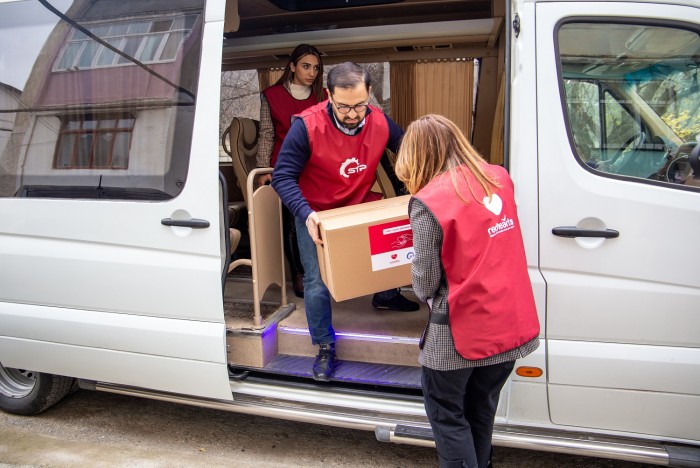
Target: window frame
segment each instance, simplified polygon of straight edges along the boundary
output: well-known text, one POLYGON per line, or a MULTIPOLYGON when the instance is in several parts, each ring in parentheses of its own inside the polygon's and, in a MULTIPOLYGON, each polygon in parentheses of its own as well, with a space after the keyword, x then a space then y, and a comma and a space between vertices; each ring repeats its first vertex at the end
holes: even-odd
MULTIPOLYGON (((162 16, 142 18, 135 18, 129 21, 105 22, 93 22, 82 25, 101 39, 123 52, 129 38, 139 37, 139 43, 131 57, 145 64, 154 64, 171 63, 175 61, 185 41, 193 31, 198 19, 198 14, 184 14, 180 13, 169 16, 162 16), (153 54, 157 59, 144 60, 140 57, 147 45, 149 38, 160 36, 160 41, 153 54), (171 35, 181 35, 172 57, 163 59, 162 55, 168 45, 171 35), (126 25, 126 32, 115 36, 95 33, 95 29, 107 26, 110 32, 112 28, 126 25), (147 32, 129 32, 130 25, 137 23, 148 23, 147 32), (151 31, 155 24, 163 21, 171 21, 170 29, 166 31, 151 31), (178 20, 182 20, 182 25, 178 25, 178 20)), ((67 34, 67 38, 52 65, 52 72, 64 72, 78 70, 92 70, 134 65, 131 61, 119 61, 124 58, 98 43, 75 28, 71 28, 67 34), (78 65, 86 48, 95 46, 95 50, 92 54, 90 65, 82 67, 78 65), (67 51, 77 44, 79 45, 70 64, 60 65, 67 51), (99 62, 103 55, 109 53, 113 55, 110 63, 100 64, 99 62)))
POLYGON ((57 139, 52 168, 58 170, 128 170, 129 166, 131 144, 133 140, 133 133, 137 117, 131 113, 118 112, 114 113, 79 114, 60 116, 61 126, 57 139), (110 145, 108 157, 109 165, 94 165, 96 150, 100 140, 99 135, 110 134, 114 135, 110 145), (116 134, 124 134, 128 134, 128 141, 126 159, 126 165, 114 166, 114 149, 118 139, 116 134), (91 147, 87 166, 77 165, 80 143, 80 136, 92 135, 91 147), (69 165, 60 165, 61 149, 65 135, 74 135, 71 152, 71 160, 69 165), (79 129, 67 129, 69 122, 80 122, 79 129), (100 123, 111 120, 115 122, 115 127, 103 127, 100 123), (95 128, 84 128, 86 121, 96 121, 95 128), (119 123, 123 120, 131 121, 129 127, 120 127, 119 123))

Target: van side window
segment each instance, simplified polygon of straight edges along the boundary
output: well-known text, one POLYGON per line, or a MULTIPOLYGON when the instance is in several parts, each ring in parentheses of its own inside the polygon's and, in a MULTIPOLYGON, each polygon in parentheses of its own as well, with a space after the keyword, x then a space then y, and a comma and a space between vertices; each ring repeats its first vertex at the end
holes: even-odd
POLYGON ((581 164, 593 172, 638 180, 654 180, 676 185, 700 187, 700 174, 695 174, 689 160, 700 129, 700 87, 698 83, 698 60, 700 56, 700 39, 695 32, 676 28, 634 24, 594 23, 572 23, 563 24, 558 31, 557 46, 565 115, 575 154, 581 164))
POLYGON ((0 17, 27 19, 0 31, 0 43, 17 45, 2 57, 6 64, 0 70, 0 197, 28 197, 94 199, 167 200, 178 195, 186 183, 193 131, 201 47, 203 0, 181 0, 175 5, 162 1, 162 8, 151 2, 110 2, 108 21, 103 11, 107 2, 99 0, 77 8, 66 1, 60 16, 39 1, 0 3, 0 17), (29 37, 33 40, 17 41, 16 37, 29 37))

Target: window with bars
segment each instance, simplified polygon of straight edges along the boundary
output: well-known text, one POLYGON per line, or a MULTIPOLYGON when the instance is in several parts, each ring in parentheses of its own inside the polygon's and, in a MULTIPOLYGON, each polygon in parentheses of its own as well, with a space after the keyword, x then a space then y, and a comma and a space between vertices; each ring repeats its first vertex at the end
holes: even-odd
POLYGON ((117 114, 113 115, 83 115, 63 118, 54 163, 54 168, 59 169, 127 169, 129 161, 129 150, 135 121, 135 117, 129 114, 117 114))
MULTIPOLYGON (((84 27, 93 34, 119 50, 143 63, 163 63, 173 61, 186 35, 192 28, 198 15, 186 15, 176 17, 113 23, 101 23, 84 27)), ((120 66, 131 64, 129 60, 95 41, 79 30, 73 29, 70 36, 54 64, 53 71, 80 70, 120 66)))

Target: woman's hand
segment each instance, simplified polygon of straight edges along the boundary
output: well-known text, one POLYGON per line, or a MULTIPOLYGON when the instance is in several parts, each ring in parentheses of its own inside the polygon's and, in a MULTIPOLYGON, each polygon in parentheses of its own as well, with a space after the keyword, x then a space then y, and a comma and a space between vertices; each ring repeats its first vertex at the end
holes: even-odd
POLYGON ((261 186, 265 185, 271 182, 272 176, 272 174, 262 174, 258 176, 258 184, 261 186))

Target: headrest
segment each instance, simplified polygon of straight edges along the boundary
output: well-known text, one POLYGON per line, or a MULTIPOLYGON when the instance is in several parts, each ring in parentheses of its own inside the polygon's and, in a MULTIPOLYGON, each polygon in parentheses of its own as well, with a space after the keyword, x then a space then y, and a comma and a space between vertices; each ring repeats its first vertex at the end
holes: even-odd
MULTIPOLYGON (((232 125, 236 125, 235 134, 237 137, 237 144, 249 151, 256 149, 257 145, 259 125, 258 121, 253 119, 237 117, 232 120, 232 125)), ((232 135, 234 132, 232 128, 232 135)))
POLYGON ((230 131, 232 157, 237 157, 243 165, 247 174, 256 167, 256 162, 258 143, 259 122, 250 118, 234 117, 231 122, 230 131))

